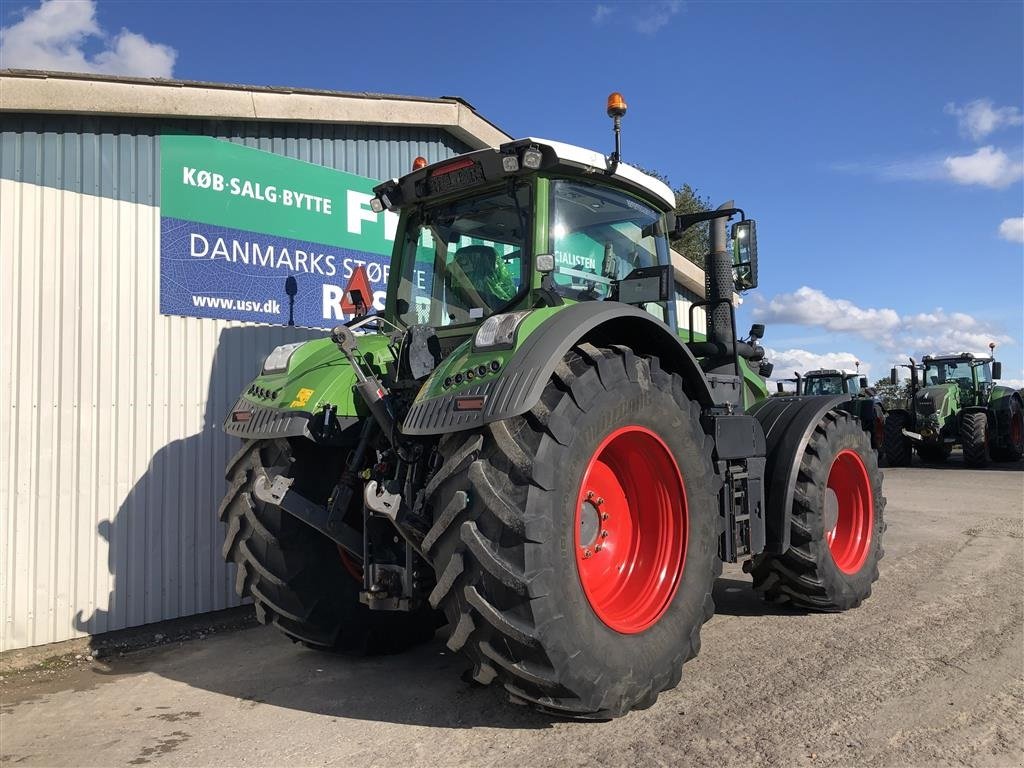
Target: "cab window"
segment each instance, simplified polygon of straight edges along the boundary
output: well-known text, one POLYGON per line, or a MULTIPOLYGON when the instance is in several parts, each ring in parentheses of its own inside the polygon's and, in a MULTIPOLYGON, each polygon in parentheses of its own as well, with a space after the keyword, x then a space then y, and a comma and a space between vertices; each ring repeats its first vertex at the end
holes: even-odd
POLYGON ((661 228, 661 214, 653 208, 621 191, 577 181, 555 180, 552 184, 551 242, 555 261, 554 281, 556 291, 565 298, 580 301, 604 300, 609 296, 613 281, 621 280, 636 268, 668 263, 667 240, 661 228))

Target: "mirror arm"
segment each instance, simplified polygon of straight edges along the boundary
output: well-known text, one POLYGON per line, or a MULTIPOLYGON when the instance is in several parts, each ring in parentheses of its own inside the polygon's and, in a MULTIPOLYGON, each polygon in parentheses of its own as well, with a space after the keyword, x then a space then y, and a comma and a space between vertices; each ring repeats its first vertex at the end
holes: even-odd
POLYGON ((730 218, 738 213, 741 217, 741 221, 746 221, 745 213, 739 208, 727 208, 718 210, 687 214, 676 214, 674 234, 681 234, 694 225, 700 223, 723 217, 730 218))

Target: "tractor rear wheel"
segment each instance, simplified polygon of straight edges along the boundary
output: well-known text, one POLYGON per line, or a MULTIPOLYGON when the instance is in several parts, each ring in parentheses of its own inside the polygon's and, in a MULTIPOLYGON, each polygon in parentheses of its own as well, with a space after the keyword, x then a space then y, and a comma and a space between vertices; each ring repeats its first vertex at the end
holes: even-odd
POLYGON ((682 664, 699 651, 701 625, 713 614, 712 584, 721 567, 717 554, 717 511, 710 441, 699 425, 700 408, 683 394, 681 379, 661 370, 656 358, 639 359, 626 347, 600 348, 581 343, 557 367, 538 404, 527 414, 443 438, 440 449, 445 461, 426 487, 436 521, 423 542, 438 577, 430 602, 444 609, 452 629, 448 647, 465 653, 474 663, 473 678, 484 684, 498 679, 514 699, 562 716, 605 719, 653 704, 660 692, 679 684, 682 664))
POLYGON ((246 442, 227 467, 228 491, 220 507, 220 519, 228 525, 223 551, 225 559, 237 565, 236 588, 240 597, 252 597, 259 622, 275 626, 288 637, 315 649, 357 654, 393 653, 430 639, 438 625, 437 614, 426 608, 411 613, 372 611, 358 600, 362 585, 357 564, 343 557, 335 543, 275 505, 258 501, 251 489, 257 477, 265 476, 272 480, 279 475, 295 478, 294 489, 314 501, 325 502, 340 472, 340 456, 319 451, 312 443, 279 439, 246 442))
POLYGON ((884 450, 888 464, 892 466, 911 466, 912 450, 911 439, 903 434, 902 430, 910 425, 909 416, 903 412, 898 411, 887 414, 884 429, 884 450))
POLYGON ((801 459, 793 503, 790 532, 790 549, 782 555, 759 555, 754 558, 752 568, 754 587, 768 601, 816 611, 842 611, 856 607, 871 594, 871 586, 878 578, 878 562, 883 557, 882 537, 886 527, 883 516, 885 501, 882 491, 882 476, 868 436, 850 415, 841 411, 831 411, 824 416, 815 429, 801 459))
POLYGON ((986 413, 978 411, 973 411, 962 414, 960 429, 960 439, 965 463, 972 467, 984 467, 989 461, 989 427, 986 413))
POLYGON ((1013 394, 1010 401, 1009 417, 1007 422, 1006 433, 1001 435, 1002 439, 997 446, 992 446, 992 457, 997 461, 1006 462, 1019 461, 1024 453, 1024 409, 1019 398, 1013 394))

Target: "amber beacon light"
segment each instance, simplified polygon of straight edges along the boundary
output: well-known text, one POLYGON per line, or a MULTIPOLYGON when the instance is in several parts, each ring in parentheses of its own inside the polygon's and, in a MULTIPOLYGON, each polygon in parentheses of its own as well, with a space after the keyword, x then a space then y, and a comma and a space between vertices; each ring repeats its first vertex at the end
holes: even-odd
POLYGON ((626 113, 627 109, 627 105, 622 95, 618 92, 612 92, 607 99, 607 113, 609 117, 616 118, 622 118, 626 113))

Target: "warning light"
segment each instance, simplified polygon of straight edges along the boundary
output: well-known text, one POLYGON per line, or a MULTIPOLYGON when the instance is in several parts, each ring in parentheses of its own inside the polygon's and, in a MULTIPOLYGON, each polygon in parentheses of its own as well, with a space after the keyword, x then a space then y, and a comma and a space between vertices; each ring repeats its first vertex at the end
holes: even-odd
POLYGON ((613 92, 608 96, 607 103, 607 113, 609 117, 620 118, 626 114, 627 106, 622 95, 618 92, 613 92))
POLYGON ((415 171, 424 168, 428 163, 425 158, 421 156, 417 156, 414 160, 412 166, 412 170, 415 171))

